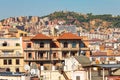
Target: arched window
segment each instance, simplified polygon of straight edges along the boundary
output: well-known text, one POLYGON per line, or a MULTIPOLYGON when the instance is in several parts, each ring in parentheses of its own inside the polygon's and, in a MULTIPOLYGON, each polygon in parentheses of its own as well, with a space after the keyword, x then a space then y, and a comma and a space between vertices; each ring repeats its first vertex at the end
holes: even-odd
POLYGON ((68 43, 66 42, 64 42, 64 48, 68 48, 68 43))
POLYGON ((3 46, 7 46, 7 42, 5 40, 3 44, 2 43, 3 46))
POLYGON ((7 67, 6 72, 10 72, 10 68, 8 68, 7 67))
POLYGON ((44 48, 44 43, 42 42, 40 42, 40 48, 44 48))

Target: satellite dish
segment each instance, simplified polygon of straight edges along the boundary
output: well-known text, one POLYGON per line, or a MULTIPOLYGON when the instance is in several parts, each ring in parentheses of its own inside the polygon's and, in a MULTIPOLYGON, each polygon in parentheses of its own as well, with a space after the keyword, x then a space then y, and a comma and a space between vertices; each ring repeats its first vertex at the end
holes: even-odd
POLYGON ((55 29, 59 30, 59 26, 57 25, 56 24, 55 29))
POLYGON ((35 69, 31 69, 30 73, 31 71, 31 74, 36 74, 35 69))
POLYGON ((24 67, 25 70, 30 70, 30 67, 27 63, 24 67))

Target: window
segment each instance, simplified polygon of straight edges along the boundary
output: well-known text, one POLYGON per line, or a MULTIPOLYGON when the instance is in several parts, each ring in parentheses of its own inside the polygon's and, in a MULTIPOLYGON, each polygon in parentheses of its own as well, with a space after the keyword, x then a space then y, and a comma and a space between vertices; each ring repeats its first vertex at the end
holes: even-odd
POLYGON ((19 72, 19 68, 16 68, 16 72, 19 72))
POLYGON ((23 35, 23 33, 20 33, 20 37, 24 36, 23 35))
POLYGON ((16 59, 16 65, 17 65, 21 64, 19 63, 19 59, 16 59))
POLYGON ((69 56, 68 52, 63 52, 62 55, 63 59, 64 58, 70 57, 69 56))
POLYGON ((72 53, 69 55, 74 56, 76 55, 76 52, 70 52, 72 53))
POLYGON ((44 48, 44 43, 42 41, 40 44, 40 48, 44 48))
POLYGON ((43 54, 45 53, 42 52, 38 52, 38 56, 39 58, 43 58, 43 54))
POLYGON ((81 48, 85 47, 85 44, 81 42, 80 41, 79 47, 81 48))
POLYGON ((7 67, 6 72, 10 72, 10 68, 8 68, 7 67))
POLYGON ((28 53, 28 58, 32 58, 32 53, 28 53))
POLYGON ((67 48, 68 47, 68 43, 66 42, 64 42, 64 48, 67 48))
POLYGON ((40 56, 40 58, 43 58, 43 53, 41 53, 40 56))
POLYGON ((31 48, 31 43, 27 43, 27 48, 31 48))
POLYGON ((10 58, 8 61, 8 65, 11 65, 12 64, 12 60, 10 58))
POLYGON ((72 44, 72 48, 76 48, 76 42, 73 42, 72 44))
POLYGON ((76 80, 80 80, 80 76, 76 76, 76 80))
POLYGON ((2 64, 7 65, 7 60, 2 61, 5 62, 2 64))
POLYGON ((27 35, 28 34, 24 34, 25 38, 27 35))
POLYGON ((6 46, 7 46, 7 42, 6 41, 1 45, 6 46))
POLYGON ((30 67, 31 63, 31 62, 28 63, 30 67))
POLYGON ((97 59, 93 57, 92 60, 93 61, 95 61, 97 59))
POLYGON ((3 64, 6 65, 11 65, 12 64, 12 60, 10 59, 6 60, 8 59, 4 59, 3 64))
POLYGON ((57 53, 53 53, 53 58, 57 58, 57 53))
POLYGON ((20 46, 20 44, 18 43, 16 43, 16 46, 20 46))

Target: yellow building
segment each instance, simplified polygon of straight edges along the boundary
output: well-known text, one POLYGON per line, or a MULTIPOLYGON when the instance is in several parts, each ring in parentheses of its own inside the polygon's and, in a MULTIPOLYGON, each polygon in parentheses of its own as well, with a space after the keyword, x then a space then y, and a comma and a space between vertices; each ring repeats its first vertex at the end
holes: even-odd
POLYGON ((15 28, 7 28, 9 29, 4 29, 0 30, 1 34, 0 32, 0 37, 2 37, 9 38, 14 37, 18 38, 23 36, 27 36, 27 32, 20 30, 19 30, 15 28))
POLYGON ((24 72, 23 65, 24 67, 24 59, 22 45, 22 39, 20 38, 0 38, 0 68, 4 68, 7 70, 5 71, 16 72, 24 72))

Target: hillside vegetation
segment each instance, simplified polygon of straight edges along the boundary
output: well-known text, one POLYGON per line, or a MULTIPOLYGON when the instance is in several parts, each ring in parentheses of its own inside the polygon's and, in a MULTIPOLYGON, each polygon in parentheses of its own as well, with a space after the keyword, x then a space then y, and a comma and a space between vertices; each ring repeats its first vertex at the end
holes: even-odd
POLYGON ((57 24, 58 24, 58 20, 59 21, 65 22, 61 24, 66 25, 77 25, 75 26, 80 27, 85 30, 89 31, 93 30, 97 30, 98 28, 102 31, 103 31, 109 28, 120 28, 120 16, 118 15, 119 16, 114 16, 110 14, 97 15, 93 15, 92 13, 83 14, 75 12, 65 11, 58 11, 60 12, 55 12, 45 16, 40 17, 38 16, 27 16, 23 17, 25 16, 19 17, 12 17, 5 19, 1 20, 0 22, 4 25, 20 25, 25 26, 25 28, 28 32, 32 31, 30 30, 33 29, 32 32, 37 32, 41 31, 39 30, 45 27, 51 23, 51 22, 57 24), (44 19, 46 18, 47 20, 44 19), (37 25, 37 29, 36 27, 37 25), (37 31, 38 29, 39 31, 37 31))
POLYGON ((65 20, 67 24, 68 23, 71 22, 73 24, 77 24, 78 26, 78 24, 74 22, 83 23, 89 23, 90 25, 90 22, 95 21, 96 21, 96 24, 95 24, 97 28, 100 24, 102 26, 104 22, 108 23, 107 22, 111 24, 105 26, 109 27, 113 27, 117 28, 115 27, 120 28, 120 16, 119 15, 117 16, 113 16, 110 14, 96 15, 91 14, 93 13, 83 14, 82 14, 74 12, 61 11, 59 12, 55 12, 49 15, 43 17, 49 17, 51 21, 52 20, 56 19, 59 20, 65 20))

